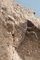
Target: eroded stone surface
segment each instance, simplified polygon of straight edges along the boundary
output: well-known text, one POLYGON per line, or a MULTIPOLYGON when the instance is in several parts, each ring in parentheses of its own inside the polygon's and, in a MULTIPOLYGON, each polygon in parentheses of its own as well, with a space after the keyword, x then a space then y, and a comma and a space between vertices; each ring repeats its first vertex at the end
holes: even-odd
POLYGON ((18 4, 15 3, 15 4, 11 1, 13 0, 6 0, 8 1, 4 0, 0 0, 0 60, 40 60, 40 19, 36 18, 35 16, 35 12, 32 11, 34 10, 27 9, 23 7, 18 4))

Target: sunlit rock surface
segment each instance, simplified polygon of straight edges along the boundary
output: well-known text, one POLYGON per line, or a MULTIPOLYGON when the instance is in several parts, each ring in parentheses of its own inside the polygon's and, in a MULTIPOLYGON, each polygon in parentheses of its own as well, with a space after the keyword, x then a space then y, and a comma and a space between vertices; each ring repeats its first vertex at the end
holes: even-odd
POLYGON ((39 19, 35 17, 35 12, 33 10, 24 8, 24 7, 19 4, 14 1, 16 0, 0 0, 0 60, 40 60, 40 19, 39 19))

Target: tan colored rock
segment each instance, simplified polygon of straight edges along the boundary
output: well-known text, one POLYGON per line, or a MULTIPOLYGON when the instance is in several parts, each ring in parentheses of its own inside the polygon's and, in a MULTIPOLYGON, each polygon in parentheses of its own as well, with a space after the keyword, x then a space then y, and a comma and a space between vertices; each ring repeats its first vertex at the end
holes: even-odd
POLYGON ((40 19, 36 18, 35 16, 35 12, 33 10, 24 8, 24 7, 18 4, 13 0, 0 0, 0 60, 40 60, 40 19))

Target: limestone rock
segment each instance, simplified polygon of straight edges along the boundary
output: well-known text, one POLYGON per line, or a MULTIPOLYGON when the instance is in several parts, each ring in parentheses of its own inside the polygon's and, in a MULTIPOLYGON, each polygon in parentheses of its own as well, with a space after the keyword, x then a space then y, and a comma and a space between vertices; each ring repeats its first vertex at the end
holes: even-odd
POLYGON ((24 8, 24 7, 19 4, 18 4, 13 0, 0 0, 0 60, 40 60, 40 19, 35 17, 35 12, 33 10, 24 8))

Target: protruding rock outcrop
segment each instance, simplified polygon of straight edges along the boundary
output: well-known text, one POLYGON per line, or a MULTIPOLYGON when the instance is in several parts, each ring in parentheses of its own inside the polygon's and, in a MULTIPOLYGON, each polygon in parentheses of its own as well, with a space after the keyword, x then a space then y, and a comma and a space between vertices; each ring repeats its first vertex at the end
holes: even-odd
POLYGON ((36 18, 35 16, 35 12, 33 10, 29 9, 27 9, 23 7, 15 2, 13 1, 15 0, 0 0, 0 60, 40 60, 40 19, 36 18))

